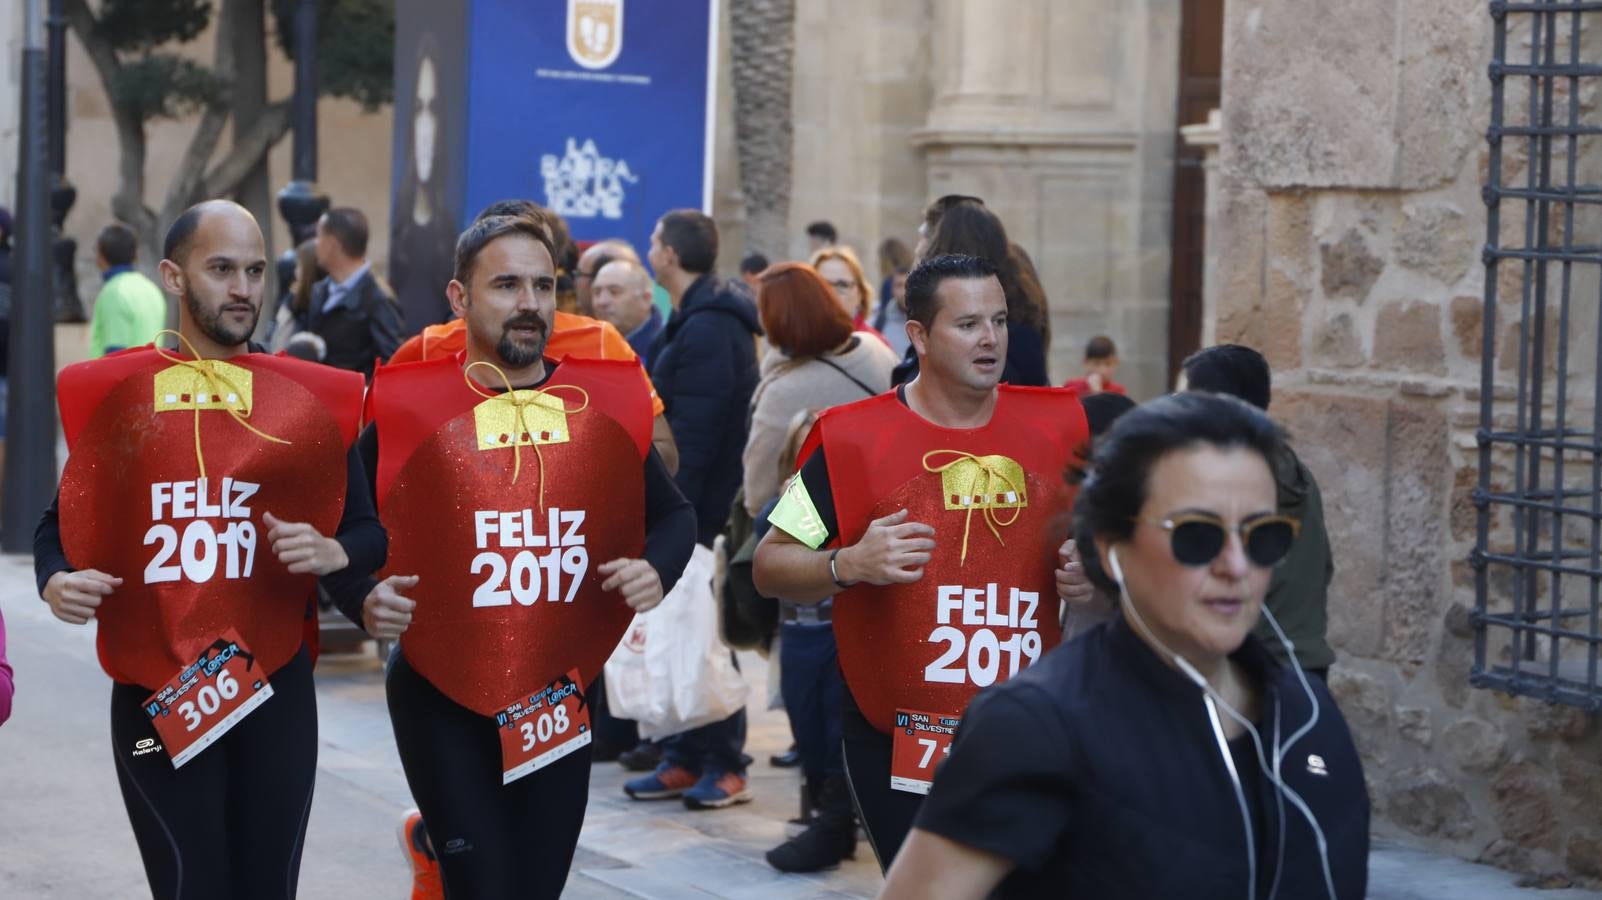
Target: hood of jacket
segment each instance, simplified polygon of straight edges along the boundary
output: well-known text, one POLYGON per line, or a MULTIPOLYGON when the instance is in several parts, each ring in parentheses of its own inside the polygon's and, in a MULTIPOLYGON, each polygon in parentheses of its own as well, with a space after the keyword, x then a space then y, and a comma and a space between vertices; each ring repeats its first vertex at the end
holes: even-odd
POLYGON ((664 333, 666 340, 672 341, 677 332, 694 316, 719 314, 731 317, 754 336, 763 334, 755 302, 746 286, 741 282, 722 279, 710 273, 699 277, 686 292, 679 307, 668 320, 664 333))

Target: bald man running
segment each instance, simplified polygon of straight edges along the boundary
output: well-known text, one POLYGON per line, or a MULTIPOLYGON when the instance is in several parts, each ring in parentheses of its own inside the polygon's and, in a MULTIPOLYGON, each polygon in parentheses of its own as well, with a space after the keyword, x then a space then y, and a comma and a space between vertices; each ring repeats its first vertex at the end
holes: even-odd
POLYGON ((364 577, 383 563, 387 540, 374 512, 354 443, 364 387, 361 375, 266 353, 247 343, 261 310, 267 262, 260 228, 247 210, 228 201, 209 201, 184 212, 167 233, 160 282, 180 306, 179 349, 134 348, 62 370, 58 393, 70 453, 58 496, 35 531, 35 567, 40 593, 60 620, 79 625, 98 619, 97 648, 101 666, 111 678, 111 731, 118 781, 155 898, 294 898, 316 767, 317 719, 305 626, 318 580, 346 609, 377 608, 385 585, 366 597, 364 577))

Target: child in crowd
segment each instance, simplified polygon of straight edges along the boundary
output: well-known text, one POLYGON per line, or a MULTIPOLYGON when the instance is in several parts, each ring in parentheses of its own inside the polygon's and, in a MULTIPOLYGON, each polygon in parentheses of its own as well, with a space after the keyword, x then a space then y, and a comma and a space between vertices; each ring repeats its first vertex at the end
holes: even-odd
POLYGON ((1126 389, 1112 379, 1119 365, 1116 346, 1110 337, 1100 335, 1091 339, 1087 344, 1084 357, 1084 377, 1071 380, 1063 386, 1083 396, 1104 392, 1127 394, 1126 389))

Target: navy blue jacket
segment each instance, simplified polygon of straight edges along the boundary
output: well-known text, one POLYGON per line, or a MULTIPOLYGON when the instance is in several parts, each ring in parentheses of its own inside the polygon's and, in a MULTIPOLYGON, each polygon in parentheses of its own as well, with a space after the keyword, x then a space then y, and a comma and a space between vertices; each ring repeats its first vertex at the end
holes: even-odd
POLYGON ((625 338, 640 360, 649 372, 652 360, 651 351, 665 325, 661 312, 653 303, 649 317, 625 338))
POLYGON ((679 452, 678 485, 696 510, 699 543, 709 546, 722 529, 743 479, 742 457, 748 433, 750 400, 759 377, 754 338, 762 333, 754 301, 744 283, 702 275, 691 286, 650 350, 651 376, 659 394, 679 452))

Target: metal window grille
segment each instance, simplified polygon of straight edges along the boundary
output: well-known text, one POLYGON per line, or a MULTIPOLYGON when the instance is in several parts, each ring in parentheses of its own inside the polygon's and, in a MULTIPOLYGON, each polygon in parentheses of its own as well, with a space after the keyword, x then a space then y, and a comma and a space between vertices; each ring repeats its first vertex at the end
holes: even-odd
POLYGON ((1475 653, 1471 684, 1602 712, 1599 660, 1602 647, 1602 464, 1602 326, 1602 108, 1602 1, 1498 2, 1488 4, 1493 21, 1489 146, 1484 197, 1488 210, 1479 429, 1476 546, 1471 557, 1476 587, 1475 653))

